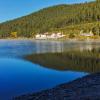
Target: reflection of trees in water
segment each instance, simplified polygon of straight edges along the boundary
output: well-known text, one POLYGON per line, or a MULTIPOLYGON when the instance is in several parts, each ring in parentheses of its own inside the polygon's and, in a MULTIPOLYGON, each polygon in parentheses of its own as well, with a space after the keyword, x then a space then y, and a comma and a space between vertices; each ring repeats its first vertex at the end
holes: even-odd
POLYGON ((42 53, 53 52, 51 53, 56 52, 63 52, 63 47, 64 49, 63 42, 61 42, 55 41, 56 42, 52 41, 54 42, 51 42, 47 41, 49 42, 45 41, 47 42, 43 41, 38 41, 36 44, 36 53, 42 53))
POLYGON ((88 50, 90 51, 94 48, 99 48, 100 46, 100 45, 96 44, 96 45, 89 43, 76 43, 72 42, 71 44, 71 42, 57 41, 49 41, 39 40, 41 41, 36 41, 36 43, 34 47, 35 47, 35 53, 39 54, 40 53, 51 53, 49 52, 54 53, 59 52, 59 53, 72 50, 73 48, 73 50, 77 50, 81 51, 88 50))
POLYGON ((81 45, 79 49, 81 51, 87 50, 88 51, 96 50, 96 51, 100 49, 100 45, 82 45, 84 46, 81 45))
POLYGON ((80 47, 80 51, 87 50, 91 51, 93 48, 93 46, 91 45, 85 45, 85 47, 81 46, 80 47))
POLYGON ((77 71, 92 72, 99 72, 100 70, 100 49, 92 49, 91 51, 87 50, 83 50, 82 52, 80 51, 70 51, 62 53, 54 53, 38 54, 34 54, 26 57, 26 59, 27 59, 33 62, 41 65, 45 67, 59 70, 72 70, 77 71))

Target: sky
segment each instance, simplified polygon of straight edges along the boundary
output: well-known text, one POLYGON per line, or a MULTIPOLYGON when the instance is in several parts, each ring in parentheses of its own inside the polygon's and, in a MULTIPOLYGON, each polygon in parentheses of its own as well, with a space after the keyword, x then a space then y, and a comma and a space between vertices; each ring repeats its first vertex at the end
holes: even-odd
POLYGON ((60 4, 66 4, 79 3, 89 1, 95 1, 93 0, 0 0, 0 23, 2 23, 2 22, 17 18, 22 16, 27 15, 34 12, 46 7, 60 4))

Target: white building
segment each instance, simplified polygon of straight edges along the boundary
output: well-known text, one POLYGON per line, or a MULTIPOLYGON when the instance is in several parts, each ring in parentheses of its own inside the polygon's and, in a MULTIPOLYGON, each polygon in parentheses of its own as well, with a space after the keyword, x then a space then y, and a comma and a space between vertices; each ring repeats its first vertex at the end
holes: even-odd
POLYGON ((57 33, 57 37, 60 38, 64 37, 66 36, 61 33, 57 33))
POLYGON ((47 39, 47 36, 44 34, 38 34, 34 37, 37 39, 47 39))
POLYGON ((37 39, 58 39, 63 37, 66 36, 61 33, 53 33, 50 35, 47 33, 43 33, 45 34, 38 34, 34 37, 37 39))
POLYGON ((91 31, 88 33, 83 33, 83 30, 82 32, 81 30, 80 35, 83 36, 89 37, 94 36, 93 32, 91 31))

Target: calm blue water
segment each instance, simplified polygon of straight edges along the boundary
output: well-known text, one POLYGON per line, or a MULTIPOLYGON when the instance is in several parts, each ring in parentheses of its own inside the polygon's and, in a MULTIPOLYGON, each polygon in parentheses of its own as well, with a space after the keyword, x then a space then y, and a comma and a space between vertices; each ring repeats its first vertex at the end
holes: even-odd
POLYGON ((24 94, 38 91, 49 88, 53 87, 61 83, 64 83, 75 79, 83 76, 87 74, 85 73, 79 72, 75 72, 67 71, 63 72, 54 70, 47 69, 42 67, 43 66, 36 65, 26 61, 14 59, 0 59, 0 100, 10 100, 12 97, 24 94))
MULTIPOLYGON (((55 41, 56 42, 44 41, 17 41, 13 40, 9 41, 5 40, 1 40, 0 43, 0 100, 11 100, 12 97, 17 96, 24 94, 31 93, 46 89, 51 88, 59 84, 68 82, 76 79, 83 76, 87 75, 88 74, 83 72, 65 71, 61 71, 53 70, 45 68, 42 66, 37 65, 24 60, 23 61, 23 56, 34 53, 38 53, 53 52, 62 52, 70 48, 68 48, 68 45, 70 44, 65 45, 64 43, 55 41)), ((71 49, 72 47, 73 46, 69 46, 71 49)))

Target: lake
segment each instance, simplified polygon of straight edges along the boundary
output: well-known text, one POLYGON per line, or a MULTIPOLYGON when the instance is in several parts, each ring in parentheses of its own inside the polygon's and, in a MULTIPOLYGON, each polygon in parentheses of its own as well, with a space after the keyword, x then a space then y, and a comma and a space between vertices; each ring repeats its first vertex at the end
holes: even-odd
POLYGON ((40 40, 0 40, 0 100, 11 100, 13 97, 29 93, 37 92, 46 89, 48 89, 60 84, 69 82, 76 79, 84 76, 90 73, 95 72, 100 70, 97 66, 95 70, 96 63, 99 67, 99 58, 96 58, 96 54, 99 54, 100 48, 99 50, 100 44, 99 42, 78 42, 68 41, 70 42, 64 41, 52 41, 46 40, 48 41, 40 40), (92 65, 94 65, 95 66, 89 67, 92 60, 94 61, 92 65), (88 62, 86 62, 85 64, 86 58, 88 62), (95 62, 94 58, 97 60, 95 62), (91 57, 92 59, 89 58, 91 57))

